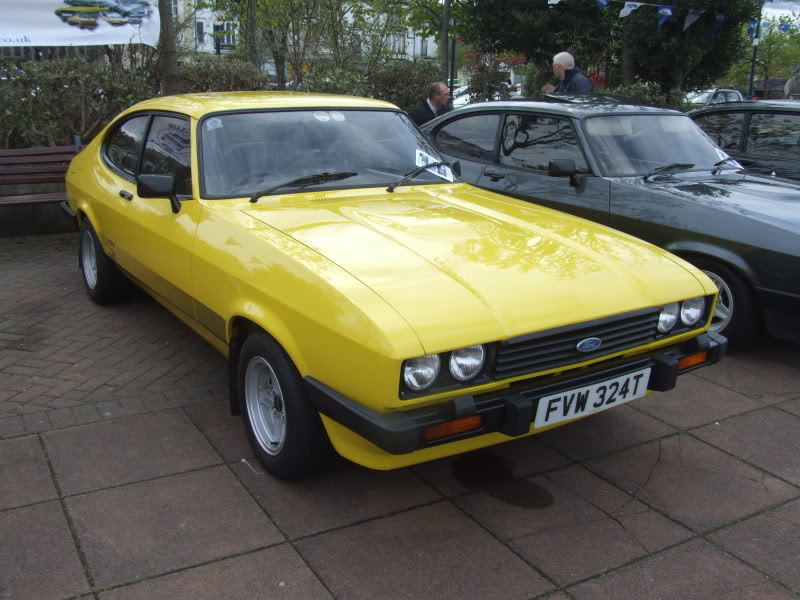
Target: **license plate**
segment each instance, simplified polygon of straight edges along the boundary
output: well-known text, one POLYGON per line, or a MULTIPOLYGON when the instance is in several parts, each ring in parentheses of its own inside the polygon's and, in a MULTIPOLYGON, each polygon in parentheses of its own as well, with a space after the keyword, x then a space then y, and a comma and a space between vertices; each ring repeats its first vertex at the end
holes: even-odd
POLYGON ((648 367, 628 374, 579 388, 573 389, 542 397, 539 401, 534 426, 538 428, 598 412, 643 396, 646 394, 651 368, 648 367))

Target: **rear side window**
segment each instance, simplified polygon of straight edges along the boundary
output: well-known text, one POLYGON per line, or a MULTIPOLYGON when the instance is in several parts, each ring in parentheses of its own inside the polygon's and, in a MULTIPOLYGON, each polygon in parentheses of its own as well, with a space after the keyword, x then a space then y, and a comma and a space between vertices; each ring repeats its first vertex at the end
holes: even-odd
POLYGON ((188 119, 175 116, 155 115, 148 135, 143 157, 140 174, 175 175, 177 194, 191 194, 190 124, 188 119))
POLYGON ((735 150, 739 148, 744 122, 744 113, 725 112, 716 114, 707 115, 697 118, 695 121, 712 140, 722 149, 731 149, 735 150))
POLYGON ((129 175, 134 176, 143 142, 148 120, 148 115, 142 115, 125 121, 112 132, 108 138, 106 150, 107 158, 116 168, 129 175))
POLYGON ((577 173, 584 174, 590 171, 580 148, 577 137, 569 122, 563 119, 530 115, 507 115, 501 139, 500 163, 509 166, 527 168, 546 172, 551 159, 570 159, 574 161, 577 173))
POLYGON ((788 114, 765 113, 752 115, 747 136, 747 151, 759 156, 780 159, 793 159, 800 158, 800 115, 788 114))
POLYGON ((482 114, 462 118, 449 123, 437 131, 434 140, 435 145, 443 152, 483 161, 492 161, 495 138, 500 117, 496 114, 482 114))

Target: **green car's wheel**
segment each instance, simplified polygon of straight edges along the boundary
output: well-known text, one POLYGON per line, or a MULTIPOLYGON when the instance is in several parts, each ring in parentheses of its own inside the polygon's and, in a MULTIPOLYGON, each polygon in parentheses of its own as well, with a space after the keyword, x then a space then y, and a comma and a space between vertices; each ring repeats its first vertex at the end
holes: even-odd
POLYGON ((712 280, 719 290, 719 295, 710 330, 727 337, 732 348, 741 347, 751 340, 759 330, 759 321, 754 296, 748 285, 740 275, 730 268, 713 260, 704 258, 689 258, 690 262, 703 271, 712 280))
POLYGON ((335 454, 317 412, 310 403, 304 391, 301 378, 292 362, 275 340, 262 331, 257 331, 249 335, 243 343, 239 356, 237 371, 237 386, 248 437, 256 456, 267 471, 278 477, 286 479, 296 479, 321 470, 328 466, 335 454))
POLYGON ((125 276, 121 274, 114 262, 106 255, 92 226, 88 219, 84 219, 80 228, 79 257, 79 265, 82 271, 84 284, 89 297, 98 304, 108 304, 123 301, 129 297, 132 290, 132 284, 125 276))

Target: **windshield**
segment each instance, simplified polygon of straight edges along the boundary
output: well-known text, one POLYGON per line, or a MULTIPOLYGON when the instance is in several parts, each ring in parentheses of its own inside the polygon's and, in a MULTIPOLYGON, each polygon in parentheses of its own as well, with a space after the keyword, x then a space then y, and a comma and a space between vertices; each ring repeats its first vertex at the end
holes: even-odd
MULTIPOLYGON (((323 181, 302 189, 387 186, 419 165, 442 160, 404 114, 394 111, 360 110, 301 110, 237 113, 210 116, 201 122, 201 177, 204 197, 213 198, 249 196, 265 189, 302 177, 324 173, 354 172, 358 174, 340 182, 323 181)), ((414 183, 446 183, 447 179, 426 170, 414 179, 414 183)), ((297 190, 285 189, 284 194, 297 190)))
POLYGON ((728 155, 718 148, 687 115, 640 114, 591 117, 583 121, 583 127, 593 154, 605 176, 641 176, 651 173, 659 167, 675 163, 690 163, 694 165, 693 170, 709 170, 728 155))
POLYGON ((687 102, 694 104, 706 104, 709 100, 712 92, 695 92, 687 94, 687 102))

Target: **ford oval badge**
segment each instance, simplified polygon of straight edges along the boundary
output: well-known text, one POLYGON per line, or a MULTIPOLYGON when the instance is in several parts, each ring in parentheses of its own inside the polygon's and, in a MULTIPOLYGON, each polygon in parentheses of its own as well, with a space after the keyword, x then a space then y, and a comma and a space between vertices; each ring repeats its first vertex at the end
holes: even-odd
POLYGON ((589 352, 598 349, 602 344, 602 339, 595 337, 591 337, 580 341, 575 348, 580 352, 589 352))

